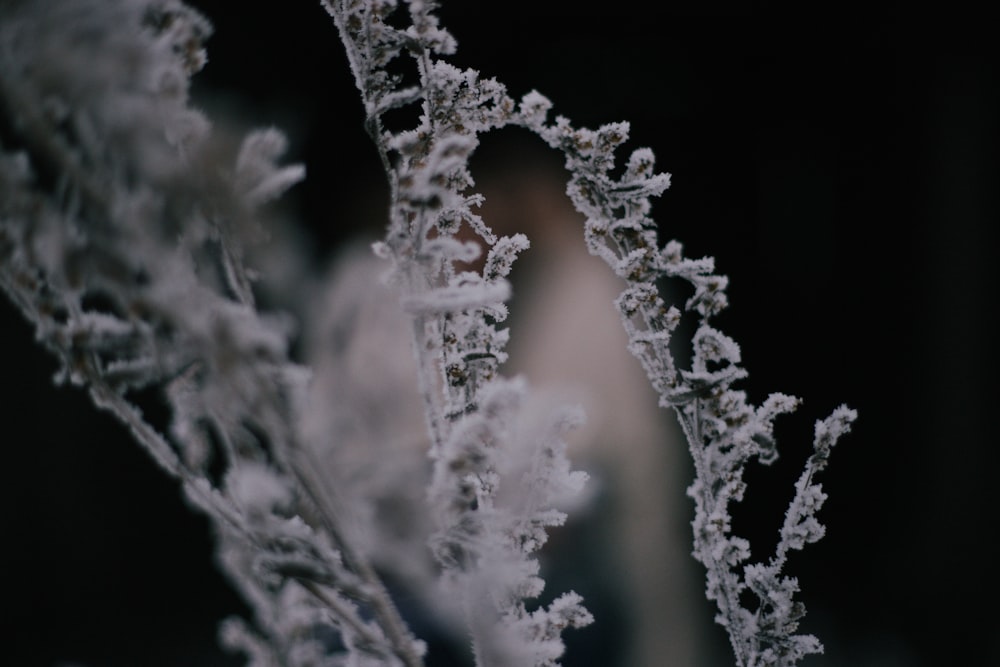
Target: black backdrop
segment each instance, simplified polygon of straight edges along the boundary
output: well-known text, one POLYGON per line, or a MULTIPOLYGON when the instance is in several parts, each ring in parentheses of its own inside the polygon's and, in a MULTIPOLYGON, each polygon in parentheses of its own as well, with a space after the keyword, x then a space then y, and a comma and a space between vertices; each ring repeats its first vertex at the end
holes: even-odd
MULTIPOLYGON (((711 254, 731 280, 731 308, 720 325, 742 343, 752 399, 778 390, 806 397, 805 406, 778 429, 787 453, 775 469, 751 474, 761 517, 779 514, 803 456, 812 421, 846 401, 862 413, 854 433, 839 446, 826 476, 828 537, 793 560, 809 611, 804 629, 820 634, 829 652, 804 664, 879 665, 1000 664, 997 610, 994 389, 997 367, 995 306, 998 149, 997 44, 982 26, 903 18, 895 11, 799 16, 765 4, 617 1, 596 12, 561 2, 452 3, 440 13, 460 44, 455 62, 500 78, 516 97, 536 87, 578 124, 631 120, 634 145, 650 145, 674 184, 655 208, 665 235, 682 240, 691 256, 711 254)), ((168 666, 240 664, 214 647, 217 619, 242 608, 213 567, 206 523, 184 507, 177 490, 111 420, 95 411, 77 389, 51 387, 53 364, 35 345, 22 319, 4 302, 0 316, 5 345, 2 408, 5 454, 0 493, 7 623, 3 648, 14 665, 168 666)), ((198 103, 238 110, 247 123, 285 127, 292 138, 292 158, 306 162, 310 177, 288 200, 305 224, 317 263, 358 229, 359 197, 385 197, 377 160, 361 129, 361 109, 332 25, 317 2, 237 3, 204 0, 196 3, 215 23, 208 66, 194 86, 198 103)), ((753 510, 738 515, 741 531, 766 538, 753 510)), ((566 664, 587 664, 583 655, 571 655, 566 664)))

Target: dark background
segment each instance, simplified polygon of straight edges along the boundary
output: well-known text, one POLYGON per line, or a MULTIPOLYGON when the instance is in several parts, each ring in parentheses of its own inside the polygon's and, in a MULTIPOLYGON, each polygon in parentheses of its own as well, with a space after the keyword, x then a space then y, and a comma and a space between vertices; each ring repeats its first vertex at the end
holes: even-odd
MULTIPOLYGON (((767 542, 780 514, 807 448, 813 421, 845 401, 861 413, 854 433, 839 445, 823 482, 831 497, 822 513, 829 536, 792 560, 809 613, 803 628, 821 635, 828 654, 804 665, 1000 665, 997 631, 996 406, 996 247, 998 152, 997 41, 981 24, 900 17, 900 12, 851 11, 807 18, 766 3, 684 3, 617 1, 596 12, 563 2, 454 3, 440 14, 460 43, 455 63, 500 78, 516 98, 535 87, 578 125, 630 120, 634 146, 650 145, 674 183, 654 209, 665 236, 683 241, 690 256, 713 255, 730 280, 731 307, 719 324, 742 344, 751 399, 779 390, 806 398, 799 414, 783 419, 778 434, 786 455, 772 470, 751 473, 749 507, 737 514, 737 530, 767 542)), ((110 419, 94 410, 79 390, 51 386, 54 364, 35 345, 22 319, 4 302, 0 316, 6 352, 0 402, 6 452, 0 487, 7 622, 3 649, 17 666, 79 662, 96 667, 240 664, 214 647, 217 620, 243 608, 214 569, 206 523, 184 507, 177 489, 110 419)), ((235 3, 203 0, 198 5, 215 23, 208 68, 196 78, 195 99, 206 106, 236 110, 249 125, 277 125, 290 133, 293 160, 305 161, 310 177, 288 200, 303 221, 316 263, 363 227, 357 213, 385 194, 377 159, 361 129, 362 111, 332 24, 317 2, 235 3)))

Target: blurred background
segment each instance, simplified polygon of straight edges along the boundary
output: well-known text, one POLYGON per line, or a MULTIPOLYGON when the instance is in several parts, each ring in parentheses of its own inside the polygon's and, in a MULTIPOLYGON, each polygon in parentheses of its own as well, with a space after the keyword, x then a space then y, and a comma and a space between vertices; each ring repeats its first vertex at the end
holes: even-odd
MULTIPOLYGON (((453 62, 499 78, 516 98, 536 88, 579 126, 629 120, 633 147, 650 146, 674 183, 654 208, 664 238, 678 238, 689 256, 713 255, 730 281, 730 307, 718 325, 741 343, 750 378, 742 386, 755 402, 778 390, 805 398, 799 413, 779 421, 780 462, 750 471, 748 498, 736 514, 736 526, 765 558, 810 443, 813 422, 844 401, 861 413, 854 432, 839 445, 822 482, 830 497, 821 514, 829 535, 791 560, 808 612, 802 630, 820 635, 828 651, 803 665, 912 666, 999 664, 996 475, 997 278, 1000 47, 985 23, 917 20, 888 9, 804 17, 773 3, 619 1, 589 12, 576 3, 511 1, 485 4, 452 2, 439 13, 460 44, 453 62)), ((81 391, 51 384, 55 364, 37 347, 21 317, 4 301, 0 311, 6 353, 0 394, 7 452, 0 495, 4 540, 0 564, 7 580, 5 647, 11 665, 188 666, 242 664, 215 647, 217 620, 244 609, 214 567, 207 523, 184 506, 177 489, 112 420, 93 409, 81 391)), ((292 160, 305 162, 309 177, 287 198, 288 214, 303 221, 300 241, 317 271, 345 241, 375 229, 386 191, 376 155, 361 127, 362 110, 332 24, 318 2, 252 3, 194 2, 215 24, 207 68, 195 78, 195 103, 247 126, 276 125, 290 134, 292 160)), ((595 644, 615 655, 616 623, 599 618, 583 648, 570 648, 565 665, 586 665, 595 644)), ((720 628, 708 627, 698 664, 726 664, 728 644, 720 628)), ((713 612, 707 602, 690 612, 705 627, 713 612)), ((688 479, 687 456, 678 456, 675 472, 688 479)), ((676 505, 691 510, 679 483, 676 505)), ((502 151, 503 137, 483 149, 502 151)))

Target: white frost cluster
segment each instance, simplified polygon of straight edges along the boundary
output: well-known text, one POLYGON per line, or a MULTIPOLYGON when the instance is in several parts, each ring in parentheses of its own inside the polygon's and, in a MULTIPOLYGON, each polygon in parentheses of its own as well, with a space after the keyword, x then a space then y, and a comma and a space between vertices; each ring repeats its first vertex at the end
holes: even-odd
POLYGON ((386 20, 396 8, 396 2, 347 2, 325 2, 346 46, 351 66, 368 113, 367 127, 385 164, 392 196, 389 228, 378 252, 393 262, 393 278, 402 293, 402 305, 412 318, 414 344, 431 441, 430 454, 434 467, 429 495, 438 529, 431 543, 446 583, 463 605, 477 660, 481 665, 553 665, 562 653, 561 630, 586 625, 592 620, 576 594, 564 594, 548 607, 529 611, 526 603, 539 595, 543 586, 533 554, 546 541, 546 528, 562 524, 565 516, 555 507, 582 485, 583 475, 571 472, 560 436, 573 420, 564 411, 555 411, 529 430, 522 426, 537 421, 525 413, 533 402, 524 383, 502 379, 497 370, 506 358, 507 331, 496 326, 506 320, 509 288, 506 278, 518 254, 529 246, 524 235, 497 238, 474 211, 482 197, 465 192, 474 183, 467 162, 478 143, 477 135, 513 122, 515 105, 497 81, 481 79, 474 70, 459 70, 438 58, 454 50, 454 40, 438 27, 431 2, 408 2, 410 28, 395 28, 386 20), (385 128, 381 117, 392 108, 420 104, 418 126, 394 132, 385 128), (384 67, 396 59, 411 59, 421 82, 417 88, 404 88, 384 67), (458 265, 476 259, 478 246, 455 238, 463 228, 476 235, 487 251, 482 271, 462 270, 458 265))
POLYGON ((823 650, 814 636, 795 634, 805 607, 791 599, 798 588, 796 579, 781 575, 788 551, 820 539, 825 532, 815 516, 825 497, 812 477, 825 466, 831 448, 856 418, 855 411, 840 406, 829 419, 817 423, 814 453, 796 487, 774 556, 767 563, 750 564, 750 542, 732 534, 729 505, 743 499, 746 488, 742 472, 753 457, 766 464, 778 458, 772 424, 777 415, 795 410, 798 399, 774 393, 759 406, 750 405, 744 392, 732 388, 735 382, 746 377, 737 343, 712 326, 709 319, 727 306, 727 277, 715 274, 714 259, 686 259, 676 240, 658 248, 649 197, 658 195, 670 184, 667 175, 654 173, 652 153, 647 149, 634 150, 621 177, 613 177, 615 149, 627 139, 628 126, 618 122, 595 130, 575 129, 563 116, 548 124, 545 103, 534 93, 522 102, 522 118, 550 145, 564 152, 571 177, 567 191, 577 209, 587 217, 585 234, 590 251, 605 260, 627 284, 617 304, 630 339, 630 350, 640 360, 664 407, 672 407, 677 414, 695 464, 696 478, 687 492, 695 500, 694 555, 706 568, 706 595, 718 604, 717 622, 728 630, 737 666, 795 665, 803 656, 823 650), (690 369, 678 368, 670 349, 670 339, 682 318, 680 310, 663 302, 656 282, 664 278, 685 280, 694 289, 684 308, 699 319, 692 341, 693 355, 690 369), (748 607, 744 606, 748 590, 757 600, 748 607))
POLYGON ((564 592, 547 605, 535 603, 543 588, 538 555, 552 527, 561 525, 587 479, 566 460, 564 435, 583 418, 578 411, 541 400, 522 380, 503 378, 509 271, 530 242, 524 235, 497 237, 480 218, 468 163, 481 134, 510 124, 527 128, 565 155, 571 200, 586 217, 586 243, 626 284, 617 302, 629 340, 663 406, 676 410, 695 462, 694 555, 707 569, 707 597, 716 602, 739 666, 790 665, 822 648, 816 637, 795 634, 804 609, 794 598, 798 581, 782 573, 788 553, 824 536, 816 515, 826 497, 814 478, 857 415, 843 406, 816 426, 813 454, 796 486, 773 558, 753 563, 748 541, 732 534, 729 507, 744 498, 743 472, 749 460, 774 461, 773 420, 797 407, 797 399, 776 393, 756 407, 733 384, 745 377, 738 344, 709 322, 727 304, 726 283, 710 258, 690 260, 676 241, 659 248, 649 200, 669 187, 669 176, 654 172, 652 151, 637 149, 618 171, 614 152, 629 138, 626 122, 586 130, 549 115, 552 104, 536 91, 515 103, 500 83, 444 62, 457 43, 438 23, 431 0, 323 0, 344 44, 366 111, 365 125, 385 166, 393 199, 386 234, 375 253, 387 263, 400 306, 389 315, 358 297, 371 283, 338 282, 312 370, 290 362, 288 318, 259 312, 244 250, 262 235, 260 208, 305 176, 301 166, 279 166, 286 139, 275 129, 253 132, 223 165, 207 119, 187 105, 188 78, 204 64, 209 22, 177 0, 41 0, 0 4, 0 285, 33 324, 38 338, 61 362, 60 379, 86 387, 96 404, 114 414, 214 523, 220 564, 254 611, 252 622, 232 618, 221 630, 224 643, 247 654, 252 666, 423 665, 425 644, 411 634, 379 571, 409 578, 410 592, 446 620, 461 619, 478 665, 556 666, 564 650, 562 632, 593 622, 579 595, 564 592), (399 324, 410 329, 419 409, 426 421, 429 458, 419 456, 390 417, 404 419, 411 405, 393 401, 393 416, 385 415, 383 388, 351 364, 395 340, 377 335, 399 324), (687 281, 693 293, 682 309, 697 319, 691 368, 678 368, 668 345, 685 313, 664 303, 657 280, 687 281), (163 397, 171 410, 168 424, 151 424, 138 405, 150 394, 163 397), (341 346, 347 322, 371 323, 367 350, 341 346), (384 114, 406 106, 420 110, 414 127, 387 130, 384 114), (395 531, 383 523, 393 502, 411 508, 413 521, 395 531), (419 83, 404 87, 395 62, 415 68, 419 83))
POLYGON ((245 245, 262 237, 259 206, 302 178, 302 168, 277 165, 285 140, 272 129, 250 134, 236 154, 226 155, 213 140, 208 121, 187 105, 187 78, 205 62, 200 43, 211 31, 206 19, 176 0, 44 0, 0 5, 0 103, 5 131, 0 149, 0 285, 35 326, 37 338, 61 361, 60 379, 86 387, 96 404, 118 417, 166 471, 179 480, 187 499, 210 518, 218 536, 218 561, 253 610, 253 628, 239 620, 227 622, 222 637, 229 646, 245 651, 257 666, 336 664, 419 664, 423 645, 410 636, 370 563, 343 536, 334 499, 316 469, 301 427, 309 372, 289 361, 287 319, 260 313, 255 305, 251 274, 243 264, 245 245), (145 396, 161 396, 171 409, 169 424, 152 424, 140 409, 145 396))
MULTIPOLYGON (((707 595, 719 605, 718 621, 728 630, 738 665, 794 665, 802 656, 822 650, 813 636, 794 634, 804 608, 791 600, 798 583, 780 574, 787 551, 821 538, 824 530, 815 517, 824 497, 811 478, 824 465, 830 448, 857 416, 845 407, 817 427, 816 451, 796 489, 774 558, 765 564, 749 564, 750 543, 731 533, 729 504, 744 497, 744 466, 754 457, 767 464, 777 457, 772 420, 797 406, 797 399, 774 393, 759 407, 748 404, 745 394, 732 386, 745 377, 738 344, 709 323, 727 304, 727 277, 716 274, 713 259, 685 259, 680 243, 657 244, 650 199, 669 187, 669 175, 654 172, 654 155, 646 148, 632 152, 621 175, 615 178, 615 150, 628 139, 628 123, 612 123, 593 130, 576 128, 563 116, 549 122, 550 101, 533 90, 517 106, 495 80, 480 79, 475 71, 460 71, 438 59, 454 50, 454 41, 438 28, 429 2, 407 2, 414 28, 399 32, 385 22, 396 2, 327 2, 326 6, 337 23, 368 112, 367 126, 382 156, 393 189, 394 205, 385 247, 414 303, 422 304, 416 320, 415 348, 426 369, 423 385, 439 469, 436 488, 454 512, 460 532, 482 530, 476 521, 462 522, 463 514, 480 515, 494 485, 494 461, 476 443, 496 441, 488 422, 476 423, 482 434, 452 442, 471 415, 485 409, 502 341, 488 323, 497 318, 501 293, 482 289, 490 277, 453 275, 453 257, 424 251, 430 235, 449 236, 464 222, 492 246, 496 241, 469 207, 477 201, 463 193, 473 182, 466 165, 479 133, 510 124, 526 127, 564 154, 571 177, 567 191, 576 208, 586 216, 585 237, 590 251, 604 260, 627 283, 617 303, 635 356, 640 360, 663 406, 676 409, 698 472, 688 494, 695 500, 694 555, 707 568, 707 595), (698 319, 690 370, 676 367, 669 340, 683 317, 680 308, 665 305, 656 282, 665 278, 686 281, 694 289, 684 308, 698 319), (420 126, 396 135, 383 129, 382 114, 389 108, 420 103, 420 126), (411 54, 421 79, 418 90, 404 89, 384 70, 387 63, 411 54), (484 357, 492 359, 483 373, 467 361, 484 357), (747 589, 758 597, 749 609, 743 606, 747 589), (440 480, 453 480, 456 468, 460 477, 442 492, 440 480), (444 405, 436 397, 439 384, 446 386, 444 405), (432 372, 438 360, 443 378, 432 372)), ((444 564, 462 570, 468 558, 463 538, 448 541, 444 564)))

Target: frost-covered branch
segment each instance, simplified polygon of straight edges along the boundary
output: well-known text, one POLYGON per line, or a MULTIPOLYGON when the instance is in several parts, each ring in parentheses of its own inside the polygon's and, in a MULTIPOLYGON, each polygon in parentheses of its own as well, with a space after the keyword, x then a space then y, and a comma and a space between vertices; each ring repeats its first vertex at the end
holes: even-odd
MULTIPOLYGON (((208 121, 187 104, 188 79, 206 62, 201 46, 211 28, 205 19, 176 0, 41 0, 0 4, 0 285, 35 327, 37 339, 61 361, 60 380, 85 387, 96 404, 118 418, 217 529, 219 562, 254 611, 253 625, 233 619, 223 627, 223 641, 247 654, 253 665, 422 665, 424 644, 412 636, 375 568, 386 541, 361 539, 355 525, 373 516, 374 491, 327 472, 344 461, 320 461, 319 453, 353 441, 349 433, 312 429, 309 371, 290 360, 288 318, 258 310, 246 249, 262 236, 262 207, 304 176, 300 166, 279 166, 285 139, 275 129, 253 132, 222 162, 208 121), (158 401, 169 407, 169 422, 158 424, 141 409, 158 401)), ((503 378, 509 273, 529 241, 521 234, 498 238, 480 217, 468 163, 481 134, 511 125, 527 128, 565 155, 572 203, 586 216, 585 242, 626 284, 617 304, 630 342, 663 406, 676 411, 694 461, 694 555, 707 569, 707 596, 716 603, 739 666, 790 665, 822 648, 817 638, 795 633, 805 609, 794 598, 798 581, 784 574, 788 553, 824 536, 816 514, 826 497, 815 478, 857 415, 844 406, 816 425, 814 450, 796 486, 772 558, 751 564, 749 543, 732 532, 730 508, 745 495, 744 469, 753 458, 768 464, 776 459, 774 418, 795 409, 799 400, 775 393, 757 407, 734 384, 746 377, 737 343, 710 323, 727 304, 725 277, 716 273, 712 258, 686 259, 678 242, 658 243, 649 201, 669 187, 669 176, 654 172, 652 151, 639 149, 617 170, 614 151, 629 138, 625 122, 581 130, 562 117, 549 120, 550 102, 536 91, 515 102, 500 83, 446 63, 457 43, 438 23, 431 0, 324 0, 346 50, 365 109, 365 125, 386 170, 391 196, 387 231, 374 253, 387 262, 409 324, 418 388, 425 411, 431 467, 425 498, 433 532, 398 558, 416 563, 429 550, 438 570, 431 597, 442 617, 463 619, 478 666, 555 666, 563 652, 562 632, 593 621, 579 596, 569 591, 545 606, 534 603, 543 588, 537 554, 586 479, 566 461, 564 437, 582 418, 578 411, 541 401, 521 379, 503 378), (680 368, 671 351, 671 338, 685 314, 697 320, 690 368, 680 368), (668 306, 659 285, 664 279, 688 284, 691 294, 682 308, 668 306)))
POLYGON ((746 377, 737 343, 710 324, 710 318, 725 308, 727 277, 715 274, 713 258, 685 259, 681 245, 674 240, 659 248, 649 200, 669 187, 669 175, 654 173, 652 151, 640 148, 632 153, 620 178, 614 178, 615 149, 628 139, 627 123, 606 124, 597 130, 575 129, 565 117, 547 123, 550 102, 535 92, 523 99, 520 110, 526 125, 566 155, 566 166, 572 175, 567 191, 577 209, 586 216, 585 235, 590 252, 604 259, 627 285, 616 303, 630 340, 630 350, 640 360, 663 406, 675 409, 695 463, 696 477, 688 492, 695 501, 694 555, 707 569, 707 596, 719 605, 716 620, 728 630, 738 666, 795 665, 802 656, 823 650, 815 636, 794 634, 805 607, 791 599, 798 588, 796 579, 780 575, 789 549, 798 549, 824 535, 815 514, 825 497, 811 478, 824 467, 831 448, 856 418, 855 411, 840 406, 829 419, 817 424, 814 453, 797 485, 774 557, 766 565, 750 563, 750 542, 731 533, 730 503, 743 499, 746 486, 742 478, 747 463, 755 458, 768 465, 778 456, 773 434, 773 419, 798 407, 798 399, 774 393, 759 406, 750 405, 744 392, 732 388, 735 382, 746 377), (693 356, 690 370, 677 367, 669 342, 683 315, 676 306, 667 306, 657 284, 661 279, 681 279, 694 290, 684 307, 699 319, 692 341, 693 356), (758 598, 750 610, 743 606, 742 596, 747 589, 758 598))
POLYGON ((35 327, 36 337, 61 361, 60 379, 87 388, 95 403, 118 418, 161 466, 179 481, 188 500, 210 517, 218 535, 220 563, 252 607, 260 640, 231 622, 223 637, 254 656, 254 665, 305 665, 334 649, 320 641, 324 626, 339 634, 351 654, 386 664, 420 665, 421 646, 409 634, 367 559, 343 536, 336 511, 298 430, 308 374, 289 360, 287 321, 255 309, 250 276, 242 260, 244 245, 261 235, 258 208, 304 176, 301 166, 277 166, 285 141, 274 129, 251 133, 227 165, 220 163, 207 119, 187 105, 187 79, 205 63, 201 45, 211 27, 200 15, 173 0, 55 1, 3 4, 0 43, 0 284, 35 327), (153 425, 140 408, 150 401, 165 401, 171 410, 168 427, 153 425))
POLYGON ((538 596, 543 588, 534 554, 545 541, 545 527, 562 524, 566 516, 554 507, 582 485, 583 474, 570 472, 561 436, 572 421, 557 411, 543 418, 530 414, 526 385, 501 379, 497 371, 506 356, 507 331, 496 327, 507 318, 508 274, 515 259, 529 244, 523 235, 497 238, 474 211, 482 197, 466 192, 474 184, 467 164, 481 134, 515 121, 515 106, 503 86, 470 70, 460 70, 440 59, 455 50, 455 40, 437 24, 433 2, 405 2, 405 19, 392 15, 404 9, 391 1, 324 1, 339 31, 367 114, 366 125, 385 166, 391 192, 389 227, 376 252, 393 263, 393 276, 401 290, 403 307, 412 316, 414 348, 425 405, 434 467, 429 497, 439 529, 431 543, 447 584, 464 604, 478 665, 554 665, 562 652, 561 629, 585 625, 592 620, 575 593, 562 596, 548 607, 529 612, 525 602, 538 596), (386 113, 408 108, 420 114, 415 127, 387 130, 386 113), (390 74, 390 65, 408 67, 416 72, 417 85, 404 85, 402 76, 390 74), (478 258, 481 244, 489 249, 482 271, 463 270, 478 258), (472 231, 480 243, 457 239, 462 228, 472 231))
MULTIPOLYGON (((388 169, 393 193, 393 208, 384 253, 395 261, 411 293, 408 302, 417 316, 417 358, 443 357, 441 384, 448 388, 446 406, 435 405, 435 386, 424 380, 439 464, 450 421, 479 409, 480 377, 470 365, 462 344, 474 341, 473 357, 496 359, 504 341, 477 329, 483 316, 502 321, 502 290, 476 274, 453 274, 454 262, 469 250, 452 242, 426 250, 429 238, 447 238, 464 221, 490 245, 496 242, 469 208, 472 199, 461 195, 472 182, 465 163, 476 146, 475 135, 509 123, 527 127, 564 154, 571 177, 567 193, 586 219, 585 236, 590 252, 604 259, 627 284, 617 303, 635 356, 640 360, 663 406, 675 409, 688 442, 698 476, 688 492, 696 502, 694 555, 707 569, 707 595, 719 605, 719 622, 728 629, 738 665, 790 665, 822 648, 813 636, 794 634, 804 609, 791 600, 798 583, 780 574, 788 551, 820 538, 823 531, 815 516, 824 496, 812 480, 839 435, 847 431, 856 413, 843 407, 817 428, 816 451, 796 489, 774 558, 766 565, 749 564, 749 542, 731 533, 729 506, 744 496, 743 470, 752 458, 768 464, 778 456, 773 436, 773 419, 796 408, 798 399, 775 393, 760 406, 753 406, 733 384, 746 377, 737 343, 711 325, 710 319, 727 306, 726 277, 715 273, 713 259, 686 259, 677 241, 659 247, 649 201, 669 187, 669 175, 655 173, 650 149, 634 150, 620 177, 614 177, 615 150, 628 139, 628 123, 613 123, 594 130, 574 128, 564 116, 548 122, 549 101, 537 92, 528 93, 516 108, 502 87, 472 71, 459 71, 434 58, 454 51, 454 40, 437 26, 431 2, 407 2, 412 26, 399 30, 386 23, 396 2, 326 4, 341 30, 368 116, 368 127, 388 169), (656 281, 667 278, 688 282, 694 291, 683 307, 698 319, 690 370, 677 367, 669 340, 683 317, 680 309, 665 304, 656 281), (397 134, 383 130, 382 115, 389 109, 421 102, 420 127, 397 134), (405 53, 413 56, 421 82, 406 89, 384 67, 405 53), (753 609, 744 608, 741 597, 747 589, 759 598, 753 609), (471 318, 453 330, 456 310, 471 318)), ((474 486, 456 488, 466 507, 479 507, 474 486)))

